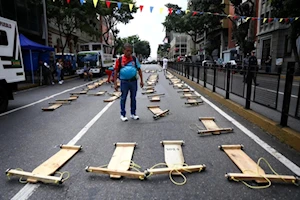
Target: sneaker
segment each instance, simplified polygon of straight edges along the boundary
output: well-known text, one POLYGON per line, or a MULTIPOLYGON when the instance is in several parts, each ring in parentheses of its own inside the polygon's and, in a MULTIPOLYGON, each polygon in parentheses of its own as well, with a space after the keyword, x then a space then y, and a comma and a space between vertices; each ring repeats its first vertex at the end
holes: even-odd
POLYGON ((139 120, 139 116, 135 115, 131 115, 130 117, 135 120, 139 120))
POLYGON ((64 82, 60 81, 57 83, 61 84, 64 82))
POLYGON ((121 115, 120 119, 124 122, 128 121, 128 118, 124 116, 121 115))
POLYGON ((52 86, 53 85, 56 83, 52 82, 52 86))

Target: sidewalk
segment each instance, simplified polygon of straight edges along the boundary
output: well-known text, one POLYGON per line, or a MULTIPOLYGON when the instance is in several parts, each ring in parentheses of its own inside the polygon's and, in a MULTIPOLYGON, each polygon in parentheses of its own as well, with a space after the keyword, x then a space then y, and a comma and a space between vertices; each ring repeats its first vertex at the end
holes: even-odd
MULTIPOLYGON (((44 86, 39 84, 40 83, 36 83, 32 84, 34 83, 24 82, 20 82, 19 84, 18 82, 18 87, 17 91, 25 90, 28 89, 40 86, 44 86)), ((72 79, 78 77, 79 77, 79 76, 75 74, 76 75, 72 75, 64 76, 64 80, 72 79)))

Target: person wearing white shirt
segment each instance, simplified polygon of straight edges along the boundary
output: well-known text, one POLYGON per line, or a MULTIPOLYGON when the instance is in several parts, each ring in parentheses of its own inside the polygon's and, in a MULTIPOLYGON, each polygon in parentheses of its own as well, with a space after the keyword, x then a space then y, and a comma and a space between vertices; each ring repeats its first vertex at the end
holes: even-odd
POLYGON ((165 56, 163 59, 163 68, 165 74, 168 66, 168 60, 165 56))

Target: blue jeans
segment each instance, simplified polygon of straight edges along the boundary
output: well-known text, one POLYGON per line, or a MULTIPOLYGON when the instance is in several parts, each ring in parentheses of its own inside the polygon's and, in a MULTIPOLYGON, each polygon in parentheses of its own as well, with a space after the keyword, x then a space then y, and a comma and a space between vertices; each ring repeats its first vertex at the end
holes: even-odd
POLYGON ((58 82, 61 81, 61 69, 57 69, 57 80, 58 82))
POLYGON ((121 114, 122 116, 126 116, 126 112, 125 108, 127 96, 129 91, 130 91, 131 107, 131 114, 134 115, 136 114, 136 103, 137 85, 137 80, 133 81, 131 81, 121 80, 120 88, 122 93, 120 103, 121 110, 121 114))

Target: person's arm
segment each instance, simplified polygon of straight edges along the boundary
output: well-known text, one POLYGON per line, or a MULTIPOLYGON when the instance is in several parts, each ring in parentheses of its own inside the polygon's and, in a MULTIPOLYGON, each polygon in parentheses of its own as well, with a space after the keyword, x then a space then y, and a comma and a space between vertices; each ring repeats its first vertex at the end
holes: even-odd
POLYGON ((139 67, 138 71, 140 78, 140 86, 142 89, 144 85, 143 80, 143 75, 141 70, 139 67))
POLYGON ((136 64, 138 69, 138 73, 140 77, 140 86, 142 89, 144 85, 143 80, 143 74, 141 70, 141 66, 137 58, 136 59, 136 64))
POLYGON ((117 81, 118 73, 119 63, 119 59, 117 59, 115 63, 114 72, 114 77, 113 75, 114 81, 114 87, 117 92, 118 90, 117 81))

